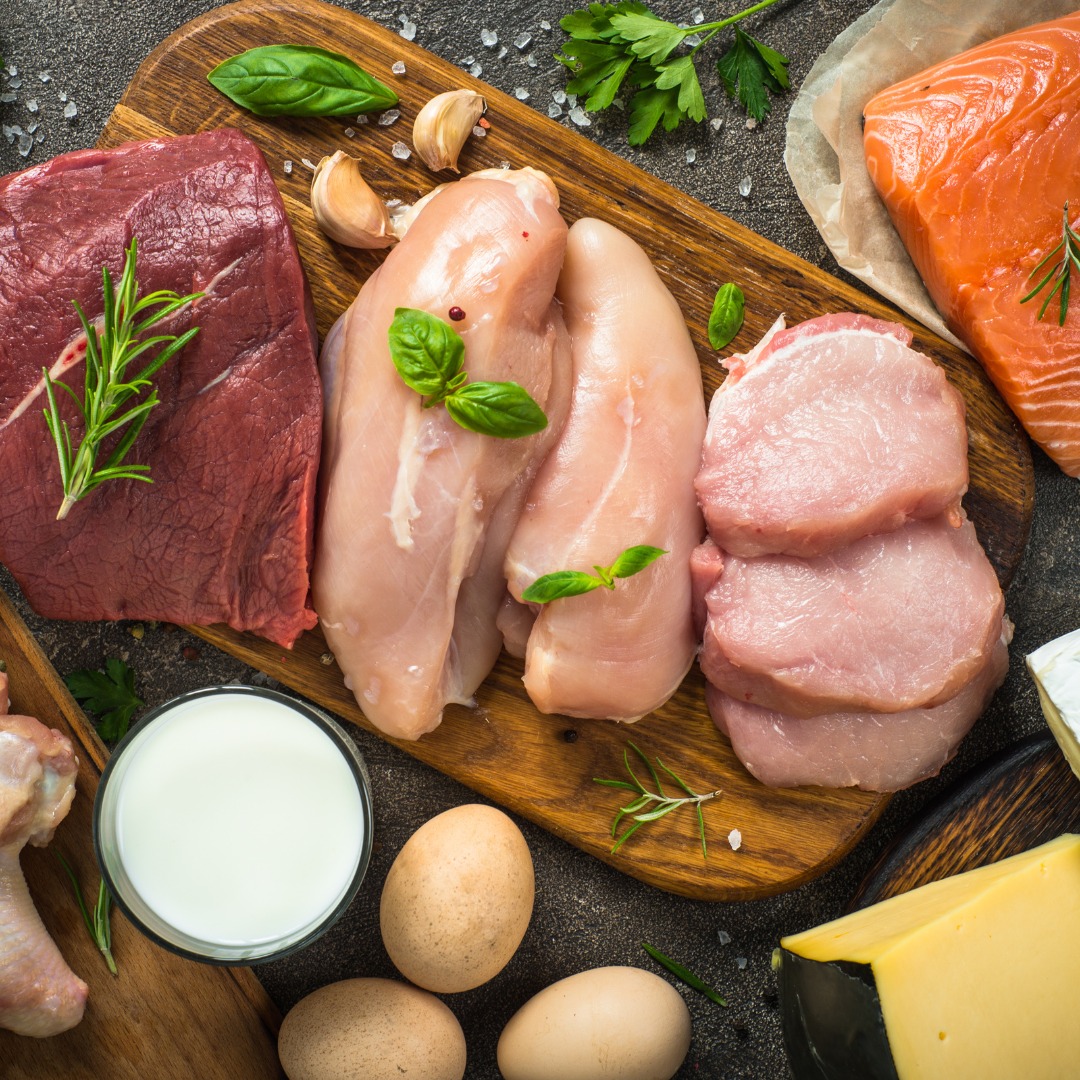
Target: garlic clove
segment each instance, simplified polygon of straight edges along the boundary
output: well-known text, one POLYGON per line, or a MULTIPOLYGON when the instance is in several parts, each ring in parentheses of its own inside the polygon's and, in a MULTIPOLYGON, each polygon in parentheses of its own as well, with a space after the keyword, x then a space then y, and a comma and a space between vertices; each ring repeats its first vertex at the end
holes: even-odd
POLYGON ((461 89, 440 94, 428 101, 417 115, 413 127, 413 145, 418 155, 433 172, 447 169, 458 172, 457 161, 462 148, 487 106, 483 96, 472 90, 461 89))
POLYGON ((341 244, 355 248, 376 249, 388 247, 397 240, 390 227, 390 218, 386 206, 360 174, 360 161, 338 150, 331 156, 323 157, 315 168, 310 195, 312 209, 317 223, 326 235, 341 244))

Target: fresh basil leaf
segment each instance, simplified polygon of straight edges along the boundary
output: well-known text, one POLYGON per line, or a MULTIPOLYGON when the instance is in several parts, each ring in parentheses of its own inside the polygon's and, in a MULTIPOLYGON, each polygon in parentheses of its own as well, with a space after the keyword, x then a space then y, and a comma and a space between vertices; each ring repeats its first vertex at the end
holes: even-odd
POLYGON ((522 592, 522 600, 528 603, 544 604, 560 598, 579 595, 590 592, 601 586, 600 580, 586 573, 577 571, 565 570, 542 575, 522 592))
POLYGON ((547 427, 547 417, 539 406, 523 387, 513 382, 480 382, 466 383, 445 398, 445 405, 452 419, 462 427, 480 434, 502 438, 518 438, 534 434, 547 427))
POLYGON ((741 288, 730 282, 721 286, 715 296, 708 324, 708 335, 711 346, 717 350, 724 348, 733 340, 743 325, 745 306, 745 298, 741 288))
POLYGON ((207 77, 211 84, 237 104, 260 116, 332 116, 354 114, 390 108, 399 101, 394 91, 368 74, 348 57, 316 47, 283 44, 255 48, 231 57, 210 71, 207 77))
POLYGON ((681 964, 668 957, 658 949, 646 942, 641 942, 642 948, 655 960, 682 981, 692 988, 698 991, 717 1004, 727 1007, 727 1002, 718 992, 681 964))
POLYGON ((391 358, 403 381, 412 389, 430 399, 425 405, 434 404, 443 399, 450 383, 461 375, 464 361, 464 343, 461 337, 447 322, 420 309, 398 308, 387 333, 391 358))
POLYGON ((663 549, 646 545, 637 545, 629 548, 622 552, 611 566, 607 570, 613 578, 627 578, 640 572, 667 552, 663 549))

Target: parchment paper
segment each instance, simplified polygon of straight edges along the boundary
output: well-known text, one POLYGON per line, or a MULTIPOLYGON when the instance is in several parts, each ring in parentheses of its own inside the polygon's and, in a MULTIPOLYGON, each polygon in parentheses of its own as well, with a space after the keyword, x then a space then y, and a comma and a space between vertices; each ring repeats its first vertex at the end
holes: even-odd
POLYGON ((883 0, 836 38, 810 70, 792 107, 787 126, 785 163, 799 196, 839 264, 934 332, 963 347, 944 324, 891 222, 867 172, 864 159, 861 121, 864 104, 878 91, 974 45, 1028 25, 1060 17, 1076 9, 1077 0, 883 0))

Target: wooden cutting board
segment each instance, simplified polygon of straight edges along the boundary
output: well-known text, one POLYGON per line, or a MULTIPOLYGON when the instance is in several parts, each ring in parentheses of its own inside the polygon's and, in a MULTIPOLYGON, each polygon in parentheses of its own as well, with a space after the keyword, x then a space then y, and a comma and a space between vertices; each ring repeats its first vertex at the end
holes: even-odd
MULTIPOLYGON (((699 351, 708 396, 722 374, 705 335, 713 294, 723 281, 738 281, 747 296, 747 323, 732 347, 748 349, 783 311, 794 322, 829 311, 856 309, 907 323, 906 319, 562 126, 370 21, 316 0, 242 0, 196 19, 166 40, 140 67, 102 135, 100 145, 229 125, 240 127, 263 149, 289 212, 313 290, 319 331, 324 335, 383 256, 332 245, 316 229, 308 205, 309 170, 300 164, 340 149, 361 157, 367 179, 382 196, 410 202, 453 175, 432 176, 415 155, 403 163, 390 154, 394 142, 411 143, 411 121, 429 97, 451 88, 479 87, 489 102, 487 136, 470 140, 460 162, 464 172, 503 164, 540 166, 558 184, 567 220, 591 214, 615 224, 642 243, 682 307, 699 351), (237 108, 207 83, 204 75, 222 60, 249 47, 286 42, 344 51, 401 95, 401 118, 391 126, 337 119, 259 119, 237 108), (404 78, 390 72, 398 59, 407 64, 404 78)), ((537 713, 523 692, 520 665, 504 657, 478 694, 479 709, 449 708, 443 726, 414 744, 397 745, 493 800, 644 881, 687 896, 717 900, 748 899, 788 890, 825 871, 855 844, 884 807, 885 796, 849 791, 773 791, 748 776, 708 719, 701 676, 695 669, 671 703, 628 730, 615 724, 576 721, 537 713), (619 777, 627 737, 671 767, 695 790, 723 789, 723 798, 705 807, 709 856, 703 860, 691 817, 674 814, 642 830, 613 857, 608 829, 619 794, 593 784, 592 777, 619 777), (743 844, 734 852, 726 838, 737 827, 743 844)), ((1027 441, 972 358, 911 323, 917 347, 937 358, 966 397, 970 430, 971 489, 965 502, 1000 577, 1006 583, 1017 565, 1031 522, 1033 478, 1027 441)), ((250 636, 216 627, 195 632, 349 720, 367 726, 318 632, 305 635, 291 653, 250 636)))
POLYGON ((1035 847, 1067 832, 1080 832, 1080 780, 1073 774, 1052 735, 1046 731, 1024 740, 973 771, 939 799, 886 850, 864 880, 852 902, 851 909, 864 907, 937 880, 992 863, 1035 847))
POLYGON ((21 860, 31 893, 43 921, 69 965, 90 987, 84 1020, 72 1030, 47 1039, 22 1037, 0 1028, 0 1075, 6 1080, 189 1080, 193 1077, 233 1076, 260 1080, 282 1076, 276 1053, 277 1010, 249 968, 216 967, 185 960, 151 943, 115 909, 112 916, 113 950, 119 974, 113 978, 84 926, 71 886, 53 851, 60 852, 76 871, 89 905, 96 899, 99 877, 94 855, 91 829, 93 801, 107 751, 6 596, 0 590, 0 660, 5 661, 10 680, 11 712, 34 716, 72 739, 79 761, 75 800, 48 849, 25 848, 21 860))

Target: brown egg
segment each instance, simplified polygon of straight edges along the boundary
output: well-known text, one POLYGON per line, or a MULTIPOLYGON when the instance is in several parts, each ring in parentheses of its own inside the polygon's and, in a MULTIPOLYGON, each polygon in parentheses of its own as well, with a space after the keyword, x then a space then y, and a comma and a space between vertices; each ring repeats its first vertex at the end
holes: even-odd
POLYGON ((333 983, 311 993, 292 1008, 283 1020, 278 1039, 278 1056, 289 1080, 403 1080, 463 1080, 466 1064, 466 1045, 460 1025, 450 1009, 433 995, 402 982, 376 978, 356 978, 333 983))
POLYGON ((644 1080, 671 1080, 688 1053, 691 1039, 690 1012, 678 991, 667 980, 639 968, 614 966, 588 970, 558 981, 538 993, 521 1007, 504 1028, 497 1047, 498 1066, 505 1080, 644 1080))
POLYGON ((532 913, 535 884, 531 857, 523 834, 505 813, 486 805, 473 804, 456 807, 429 820, 409 838, 395 860, 386 879, 381 899, 380 922, 384 944, 393 963, 406 978, 429 990, 442 993, 467 991, 491 979, 509 962, 525 934, 532 913))

